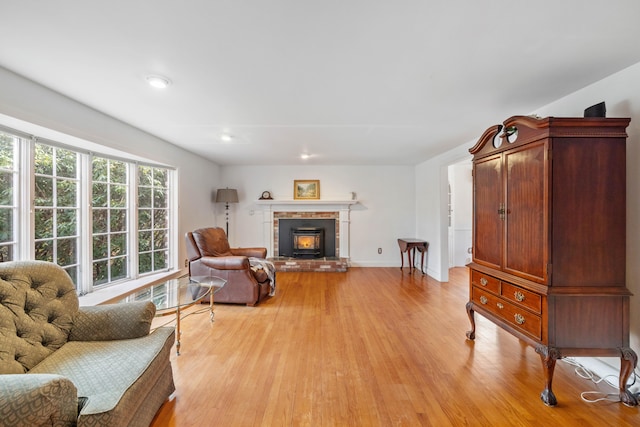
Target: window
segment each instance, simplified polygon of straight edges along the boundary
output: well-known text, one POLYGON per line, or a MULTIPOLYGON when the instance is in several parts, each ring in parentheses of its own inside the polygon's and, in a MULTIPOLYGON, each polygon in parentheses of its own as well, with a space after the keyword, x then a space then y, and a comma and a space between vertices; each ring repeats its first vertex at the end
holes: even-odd
POLYGON ((140 274, 166 269, 168 265, 169 235, 168 170, 159 168, 140 166, 138 170, 138 247, 139 259, 138 266, 140 274))
POLYGON ((16 226, 17 216, 17 205, 18 159, 18 149, 17 138, 6 133, 0 132, 0 262, 13 260, 15 257, 17 239, 15 235, 18 227, 16 226))
POLYGON ((175 207, 171 200, 174 171, 169 168, 143 164, 92 153, 4 128, 0 128, 0 261, 31 259, 55 262, 68 272, 81 295, 90 292, 96 287, 105 286, 151 273, 165 271, 175 268, 175 245, 173 213, 175 207))
POLYGON ((35 184, 34 205, 35 229, 34 235, 35 259, 54 262, 64 268, 70 275, 74 283, 78 284, 78 262, 79 232, 78 228, 79 208, 79 179, 78 154, 69 150, 54 147, 36 142, 34 157, 35 184))
POLYGON ((93 282, 94 286, 119 280, 129 277, 128 266, 129 255, 128 246, 129 235, 127 218, 128 214, 128 179, 127 164, 122 161, 112 160, 95 156, 92 160, 92 218, 93 230, 92 234, 93 282))

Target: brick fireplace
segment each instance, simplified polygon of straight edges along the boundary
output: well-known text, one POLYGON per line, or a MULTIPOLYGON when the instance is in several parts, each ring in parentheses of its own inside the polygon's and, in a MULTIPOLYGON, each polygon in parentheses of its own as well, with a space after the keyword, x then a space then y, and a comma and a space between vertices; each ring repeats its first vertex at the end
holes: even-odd
POLYGON ((268 250, 268 257, 275 263, 277 271, 346 271, 349 263, 349 242, 350 208, 357 201, 291 201, 262 200, 255 202, 263 208, 263 233, 264 245, 268 250), (335 223, 335 228, 329 228, 334 235, 328 237, 333 243, 333 247, 327 253, 333 252, 336 256, 328 256, 313 259, 303 258, 295 258, 290 254, 280 255, 280 249, 281 245, 280 241, 282 237, 280 231, 280 220, 298 220, 298 224, 305 224, 317 219, 335 223))
POLYGON ((274 233, 273 237, 274 241, 273 256, 282 256, 295 257, 289 247, 288 242, 281 242, 281 239, 289 239, 288 229, 285 229, 286 233, 282 233, 281 221, 284 222, 290 220, 294 228, 299 225, 303 227, 311 227, 319 225, 315 220, 321 220, 320 224, 327 221, 333 223, 333 227, 327 228, 333 231, 333 235, 328 237, 330 241, 336 241, 332 249, 326 252, 328 256, 335 257, 340 257, 339 246, 339 240, 340 236, 339 225, 339 212, 319 212, 275 212, 273 225, 274 233), (283 246, 290 250, 283 252, 283 246))

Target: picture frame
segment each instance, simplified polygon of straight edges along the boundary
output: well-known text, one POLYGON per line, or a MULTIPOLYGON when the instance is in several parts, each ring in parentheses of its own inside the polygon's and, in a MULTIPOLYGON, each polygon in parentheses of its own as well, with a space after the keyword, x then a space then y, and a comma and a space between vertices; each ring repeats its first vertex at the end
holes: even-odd
POLYGON ((294 180, 294 200, 320 200, 320 180, 294 180))

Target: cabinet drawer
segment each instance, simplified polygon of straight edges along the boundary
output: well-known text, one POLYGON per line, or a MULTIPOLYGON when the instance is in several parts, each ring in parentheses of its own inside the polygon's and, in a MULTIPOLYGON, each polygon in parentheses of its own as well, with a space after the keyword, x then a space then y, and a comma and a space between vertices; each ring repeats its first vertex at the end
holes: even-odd
POLYGON ((542 300, 540 295, 508 283, 502 281, 501 293, 502 297, 518 305, 525 307, 539 314, 541 314, 542 300))
POLYGON ((500 290, 500 284, 499 280, 491 276, 486 275, 482 273, 472 270, 471 280, 473 285, 486 290, 499 296, 500 290))
POLYGON ((481 307, 497 316, 499 318, 507 322, 515 328, 538 340, 542 340, 542 322, 540 317, 523 309, 513 304, 502 298, 487 292, 483 289, 476 287, 472 287, 472 300, 481 307))

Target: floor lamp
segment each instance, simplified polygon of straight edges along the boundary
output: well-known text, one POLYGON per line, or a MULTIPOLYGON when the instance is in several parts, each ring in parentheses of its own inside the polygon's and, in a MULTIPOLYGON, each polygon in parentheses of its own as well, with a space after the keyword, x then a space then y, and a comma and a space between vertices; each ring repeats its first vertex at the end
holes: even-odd
POLYGON ((232 189, 227 188, 223 189, 218 189, 216 196, 216 203, 225 203, 226 224, 226 228, 227 240, 229 237, 229 203, 238 203, 238 198, 237 189, 232 189))

